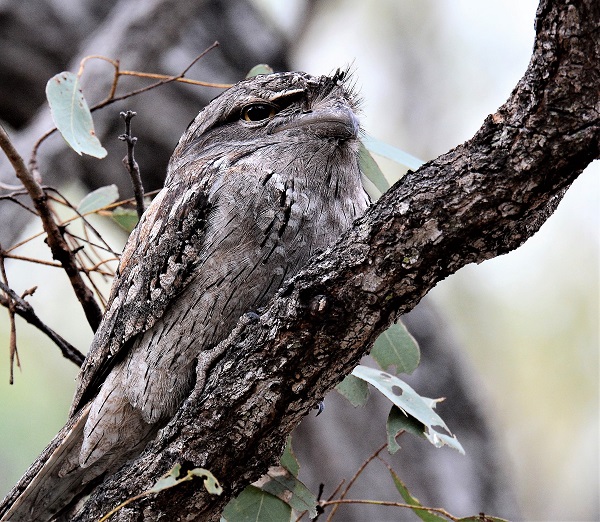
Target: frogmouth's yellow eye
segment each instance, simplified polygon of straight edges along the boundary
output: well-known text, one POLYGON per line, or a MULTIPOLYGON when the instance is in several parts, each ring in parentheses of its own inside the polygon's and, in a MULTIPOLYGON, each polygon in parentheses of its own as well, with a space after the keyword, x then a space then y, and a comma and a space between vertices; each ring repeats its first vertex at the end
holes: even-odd
POLYGON ((276 113, 275 107, 267 104, 259 104, 255 104, 249 105, 243 108, 241 115, 244 120, 250 122, 257 122, 265 120, 273 117, 276 113))

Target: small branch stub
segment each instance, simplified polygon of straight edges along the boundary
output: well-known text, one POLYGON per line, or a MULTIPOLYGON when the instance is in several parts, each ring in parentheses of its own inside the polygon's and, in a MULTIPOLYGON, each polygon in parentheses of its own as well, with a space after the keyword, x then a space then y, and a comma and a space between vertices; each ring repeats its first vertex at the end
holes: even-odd
POLYGON ((139 167, 134 157, 134 148, 138 138, 131 135, 131 120, 137 114, 133 111, 128 111, 119 113, 125 122, 126 129, 124 134, 120 135, 119 139, 127 143, 127 156, 123 157, 123 162, 130 176, 134 192, 138 217, 141 217, 145 210, 144 199, 144 191, 139 167))

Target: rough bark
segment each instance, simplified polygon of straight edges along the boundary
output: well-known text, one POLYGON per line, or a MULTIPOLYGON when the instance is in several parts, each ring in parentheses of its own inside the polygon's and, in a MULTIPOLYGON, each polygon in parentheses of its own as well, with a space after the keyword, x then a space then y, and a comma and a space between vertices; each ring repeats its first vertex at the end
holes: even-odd
POLYGON ((210 469, 222 482, 226 492, 220 497, 210 496, 195 481, 132 504, 118 512, 112 520, 168 519, 187 520, 217 520, 225 503, 278 459, 286 436, 309 410, 355 365, 381 331, 399 314, 409 311, 439 281, 468 263, 480 262, 516 248, 532 235, 552 212, 571 183, 600 152, 600 120, 598 112, 600 5, 595 1, 543 0, 538 8, 536 26, 537 38, 530 66, 508 100, 495 114, 489 116, 472 139, 407 176, 382 197, 341 241, 315 259, 272 302, 256 321, 242 320, 227 341, 228 349, 212 371, 203 391, 192 394, 175 417, 142 456, 121 470, 94 491, 79 521, 94 520, 124 500, 148 488, 176 462, 210 469))

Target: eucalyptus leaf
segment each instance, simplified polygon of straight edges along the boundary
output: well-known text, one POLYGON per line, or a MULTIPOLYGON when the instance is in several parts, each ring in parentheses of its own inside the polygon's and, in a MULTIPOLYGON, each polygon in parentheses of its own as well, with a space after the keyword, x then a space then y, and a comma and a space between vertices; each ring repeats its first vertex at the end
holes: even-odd
POLYGON ((364 406, 368 400, 369 396, 369 391, 367 383, 363 380, 351 374, 345 377, 344 380, 335 387, 336 391, 342 395, 355 407, 364 406))
POLYGON ((419 437, 425 437, 425 428, 424 424, 414 418, 403 413, 397 406, 393 405, 388 416, 386 423, 386 428, 388 444, 388 450, 390 454, 394 454, 401 448, 396 439, 400 431, 405 431, 419 437))
POLYGON ((119 200, 119 193, 116 185, 110 185, 101 187, 91 192, 84 197, 78 205, 77 209, 80 214, 85 214, 99 210, 119 200))
POLYGON ((209 493, 219 495, 223 492, 222 488, 218 481, 211 472, 203 468, 195 468, 188 471, 186 475, 180 478, 181 465, 176 463, 171 470, 161 477, 147 493, 156 493, 175 486, 183 482, 189 481, 194 477, 199 477, 204 479, 203 482, 205 487, 209 493))
POLYGON ((374 154, 385 157, 407 167, 412 170, 417 170, 424 162, 400 149, 382 141, 369 135, 363 135, 362 142, 367 149, 374 154))
POLYGON ((46 84, 46 95, 51 111, 52 118, 57 128, 70 147, 79 154, 86 154, 98 158, 106 157, 107 152, 102 146, 95 134, 93 122, 90 110, 80 88, 78 77, 70 72, 62 72, 51 78, 46 84))
POLYGON ((299 472, 300 467, 297 459, 293 451, 292 446, 292 438, 289 434, 286 440, 286 445, 284 451, 280 460, 280 464, 290 472, 293 476, 297 477, 299 472))
POLYGON ((290 505, 276 497, 252 485, 247 487, 235 498, 230 501, 226 506, 222 514, 222 518, 227 522, 289 522, 291 518, 292 509, 290 505))
POLYGON ((395 366, 397 373, 404 373, 411 374, 417 367, 420 360, 420 351, 417 342, 402 323, 399 322, 394 324, 386 330, 377 338, 371 351, 371 355, 383 370, 388 370, 391 366, 395 366))
POLYGON ((112 219, 127 232, 130 233, 134 229, 138 222, 139 218, 136 210, 132 209, 128 209, 121 207, 116 207, 111 214, 112 219))
POLYGON ((287 503, 294 509, 299 512, 307 511, 311 519, 317 516, 317 502, 316 498, 308 488, 285 468, 281 466, 270 468, 267 474, 254 484, 263 490, 273 495, 287 503))
POLYGON ((424 399, 407 384, 396 376, 380 370, 360 365, 353 370, 352 375, 364 380, 376 388, 387 397, 405 414, 413 417, 424 425, 425 429, 424 434, 429 441, 437 447, 448 445, 464 454, 464 450, 458 441, 449 431, 445 423, 432 409, 432 403, 430 399, 424 399), (435 429, 436 426, 442 428, 448 435, 441 433, 435 429))
POLYGON ((153 487, 148 490, 148 492, 156 493, 172 487, 178 483, 178 479, 181 468, 181 464, 176 463, 169 472, 164 475, 155 483, 153 487))
POLYGON ((363 176, 363 184, 369 195, 374 201, 378 199, 380 195, 387 191, 390 185, 387 179, 365 145, 364 140, 360 142, 359 153, 359 164, 360 170, 363 176), (369 182, 365 183, 364 178, 369 182))
POLYGON ((272 74, 274 71, 272 67, 267 64, 258 64, 251 68, 249 72, 247 73, 246 78, 247 79, 263 74, 272 74))
MULTIPOLYGON (((389 470, 396 488, 406 503, 412 506, 419 508, 423 507, 419 500, 411 494, 406 486, 395 472, 391 469, 389 470)), ((447 522, 448 519, 425 509, 413 509, 412 512, 425 522, 447 522)))
POLYGON ((203 483, 207 491, 211 494, 218 495, 222 495, 223 489, 219 482, 216 478, 210 471, 203 468, 194 468, 189 470, 186 477, 199 477, 203 479, 203 483))

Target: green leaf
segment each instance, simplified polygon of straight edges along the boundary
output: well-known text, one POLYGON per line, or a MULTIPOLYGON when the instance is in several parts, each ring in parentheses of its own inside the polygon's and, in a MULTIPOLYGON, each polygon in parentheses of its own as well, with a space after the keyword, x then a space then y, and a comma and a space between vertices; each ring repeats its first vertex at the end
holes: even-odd
POLYGON ((363 144, 370 152, 387 158, 407 167, 412 170, 416 170, 425 162, 395 147, 369 135, 365 135, 362 139, 363 144))
POLYGON ((312 493, 304 484, 295 477, 284 467, 279 466, 277 467, 271 467, 266 475, 254 484, 263 490, 275 496, 288 504, 294 509, 299 512, 307 511, 311 519, 317 516, 317 503, 316 497, 312 493))
POLYGON ((206 489, 210 494, 221 495, 223 491, 222 487, 214 475, 209 471, 203 468, 194 468, 188 471, 187 477, 200 477, 204 479, 203 482, 206 489))
MULTIPOLYGON (((405 485, 394 471, 390 468, 390 472, 396 488, 407 504, 420 508, 423 507, 416 497, 412 496, 405 485)), ((447 522, 447 518, 437 515, 433 512, 422 509, 413 509, 412 511, 422 520, 425 522, 441 522, 439 521, 447 522)))
POLYGON ((374 159, 367 149, 363 142, 361 140, 359 151, 359 165, 362 176, 363 186, 373 201, 376 201, 383 193, 387 191, 390 186, 390 184, 374 159))
POLYGON ((148 493, 156 493, 162 491, 171 487, 177 484, 181 466, 179 463, 176 463, 171 470, 164 475, 155 483, 153 487, 148 490, 148 493))
POLYGON ((345 377, 343 381, 334 388, 349 401, 354 406, 364 406, 368 400, 369 394, 368 384, 363 380, 358 378, 351 374, 345 377))
POLYGON ((251 68, 251 69, 247 74, 245 78, 248 79, 254 77, 258 75, 268 74, 272 74, 274 71, 272 67, 271 67, 267 64, 258 64, 251 68))
POLYGON ((402 380, 395 376, 380 370, 360 365, 353 370, 353 375, 371 384, 387 397, 405 414, 413 417, 425 426, 424 434, 429 441, 437 447, 448 445, 464 454, 464 450, 456 438, 452 436, 443 420, 433 411, 432 406, 436 403, 428 399, 424 399, 402 380), (435 426, 440 427, 447 432, 449 436, 435 430, 435 426))
POLYGON ((139 220, 138 215, 136 210, 123 208, 124 207, 117 207, 112 211, 111 216, 112 219, 127 232, 130 233, 134 229, 137 224, 139 220))
POLYGON ((249 486, 244 489, 240 495, 228 503, 223 512, 222 517, 228 522, 289 522, 291 517, 292 507, 278 498, 254 486, 249 486))
POLYGON ((70 147, 81 155, 82 153, 99 158, 105 157, 107 152, 101 145, 95 134, 91 113, 80 89, 78 77, 70 72, 62 72, 51 78, 46 84, 46 96, 50 106, 52 117, 57 128, 70 147))
POLYGON ((156 493, 175 486, 183 482, 189 481, 194 477, 199 477, 204 479, 203 483, 208 492, 212 494, 219 495, 222 493, 222 488, 218 481, 211 472, 203 468, 196 468, 189 470, 185 476, 180 477, 181 464, 176 463, 173 468, 159 479, 152 488, 145 493, 156 493))
POLYGON ((417 342, 402 323, 399 322, 394 324, 380 335, 375 342, 371 351, 371 355, 383 370, 387 370, 391 366, 395 366, 397 373, 404 373, 411 374, 417 367, 420 360, 420 351, 417 342))
POLYGON ((77 209, 80 214, 86 214, 103 208, 119 200, 119 193, 116 185, 112 184, 107 186, 101 187, 91 192, 84 197, 78 205, 77 209))
POLYGON ((394 454, 400 449, 400 445, 397 443, 396 438, 401 431, 405 431, 419 437, 424 437, 425 428, 424 424, 412 417, 405 415, 395 404, 391 409, 386 422, 386 428, 388 443, 388 450, 390 454, 394 454))
POLYGON ((297 459, 293 451, 291 441, 293 440, 289 434, 286 440, 286 445, 284 451, 280 460, 280 464, 290 472, 293 476, 297 477, 299 472, 300 467, 297 459))

